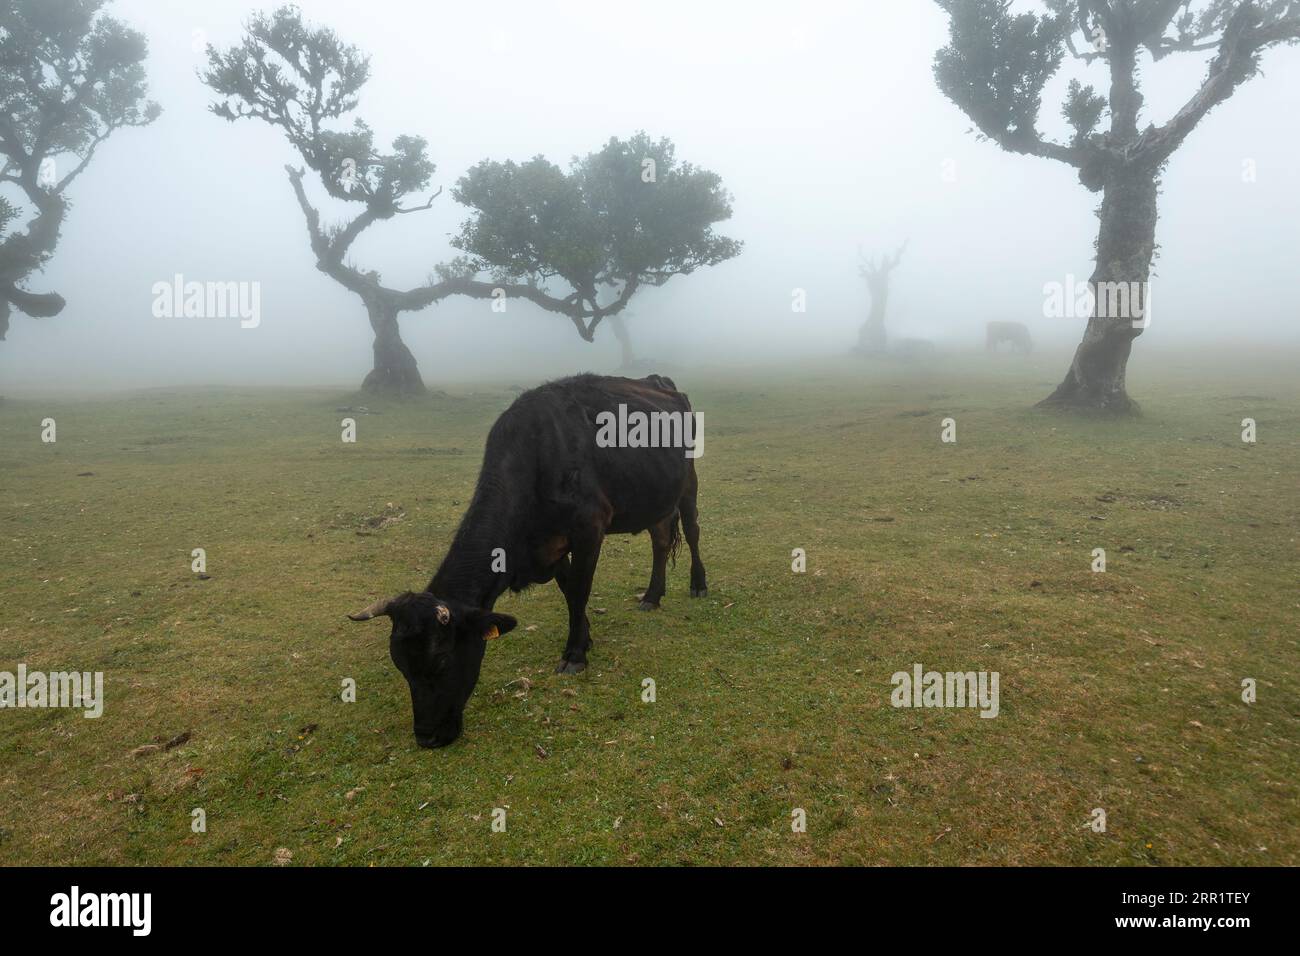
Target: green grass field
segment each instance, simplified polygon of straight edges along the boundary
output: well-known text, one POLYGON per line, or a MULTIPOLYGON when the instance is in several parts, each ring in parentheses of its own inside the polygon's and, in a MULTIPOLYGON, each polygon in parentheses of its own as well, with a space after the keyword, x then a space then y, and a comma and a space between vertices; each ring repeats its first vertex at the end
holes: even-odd
POLYGON ((1031 409, 1065 369, 1062 356, 946 359, 929 368, 843 363, 723 374, 670 370, 706 419, 706 453, 698 464, 708 599, 689 600, 686 560, 673 569, 661 612, 634 610, 651 568, 647 536, 608 539, 592 595, 593 665, 577 678, 552 674, 564 643, 564 602, 553 584, 501 599, 521 627, 490 646, 461 741, 442 751, 415 747, 407 685, 387 658, 387 621, 353 625, 344 615, 377 597, 427 583, 469 499, 488 426, 516 394, 502 381, 400 405, 327 390, 160 390, 88 399, 11 396, 0 403, 0 669, 104 671, 106 704, 100 720, 57 709, 0 710, 0 861, 9 864, 273 864, 378 864, 1295 864, 1300 861, 1297 534, 1300 398, 1294 353, 1223 362, 1219 355, 1133 362, 1129 388, 1145 409, 1138 420, 1094 421, 1031 409), (1001 713, 890 707, 891 675, 916 663, 939 671, 998 671, 1001 713), (362 404, 356 445, 340 442, 340 407, 362 404), (208 580, 190 571, 192 548, 206 549, 208 580), (1259 443, 1241 442, 1242 418, 1257 419, 1259 443), (940 442, 942 418, 957 420, 957 443, 940 442), (57 443, 42 444, 40 421, 56 418, 57 443), (807 550, 807 573, 791 572, 792 548, 807 550), (791 832, 792 809, 807 811, 807 833, 791 832), (1107 811, 1106 833, 1088 827, 1094 807, 1107 811), (1090 570, 1095 547, 1107 549, 1107 572, 1090 570), (1242 702, 1242 679, 1257 680, 1257 702, 1242 702), (492 832, 493 808, 506 808, 506 832, 492 832), (206 833, 191 832, 193 809, 206 811, 206 833), (357 681, 356 703, 341 700, 343 679, 357 681), (657 701, 640 700, 645 677, 656 681, 657 701), (186 743, 135 754, 190 731, 186 743))

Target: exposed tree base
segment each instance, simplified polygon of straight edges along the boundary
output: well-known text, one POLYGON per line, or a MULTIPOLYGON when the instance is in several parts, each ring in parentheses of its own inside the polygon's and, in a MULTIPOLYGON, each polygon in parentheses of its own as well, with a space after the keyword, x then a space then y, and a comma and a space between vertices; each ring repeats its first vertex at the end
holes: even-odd
POLYGON ((1126 389, 1126 372, 1133 342, 1140 330, 1134 329, 1128 319, 1115 320, 1092 318, 1083 339, 1063 380, 1053 393, 1039 403, 1039 407, 1053 407, 1100 413, 1110 416, 1132 415, 1138 412, 1138 404, 1128 396, 1126 389))
POLYGON ((362 382, 362 390, 374 394, 381 394, 394 397, 417 397, 427 394, 416 360, 406 345, 402 342, 395 314, 376 316, 372 314, 371 321, 376 333, 373 349, 374 367, 362 382))
POLYGON ((1123 389, 1113 390, 1080 387, 1071 374, 1051 395, 1037 403, 1035 407, 1094 413, 1111 416, 1138 415, 1141 407, 1123 389))
POLYGON ((394 397, 417 397, 427 395, 427 390, 417 369, 381 369, 377 368, 368 373, 361 386, 362 391, 394 397))
POLYGON ((401 398, 424 396, 427 392, 414 357, 399 339, 395 342, 390 339, 382 345, 377 341, 375 346, 376 360, 375 366, 362 382, 362 390, 369 393, 401 398), (382 362, 378 361, 381 357, 389 360, 382 362))
POLYGON ((858 343, 854 350, 864 354, 879 354, 887 351, 888 340, 882 322, 870 321, 860 331, 858 343))

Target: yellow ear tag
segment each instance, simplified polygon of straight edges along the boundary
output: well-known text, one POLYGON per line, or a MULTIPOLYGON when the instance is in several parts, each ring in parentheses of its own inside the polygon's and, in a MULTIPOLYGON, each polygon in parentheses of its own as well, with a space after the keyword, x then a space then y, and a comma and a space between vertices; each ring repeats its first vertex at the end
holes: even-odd
POLYGON ((483 640, 492 640, 497 638, 501 635, 497 626, 493 625, 483 634, 483 640))

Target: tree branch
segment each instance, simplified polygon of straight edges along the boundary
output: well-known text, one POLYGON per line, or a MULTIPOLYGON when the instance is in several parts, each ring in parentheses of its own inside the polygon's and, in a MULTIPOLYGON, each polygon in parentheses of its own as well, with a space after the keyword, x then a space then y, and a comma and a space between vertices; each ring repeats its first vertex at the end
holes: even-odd
POLYGON ((424 205, 406 208, 396 208, 393 210, 394 214, 406 214, 426 210, 432 207, 434 201, 444 190, 440 186, 437 190, 424 205))
POLYGON ((285 168, 306 221, 310 244, 317 261, 317 267, 350 290, 364 297, 373 295, 376 284, 368 280, 361 271, 343 264, 343 254, 357 236, 375 220, 374 214, 368 209, 359 215, 332 241, 321 229, 319 213, 310 203, 303 185, 304 169, 286 165, 285 168))
POLYGON ((1088 143, 1066 145, 1043 139, 1034 133, 1015 131, 1008 131, 993 135, 985 131, 987 135, 1005 149, 1011 152, 1056 160, 1077 168, 1082 168, 1088 160, 1093 149, 1088 143))
POLYGON ((1269 46, 1300 41, 1300 16, 1288 17, 1265 23, 1255 3, 1246 0, 1233 13, 1224 30, 1218 53, 1210 65, 1205 80, 1192 98, 1163 127, 1147 129, 1133 152, 1139 160, 1156 164, 1164 162, 1212 109, 1229 98, 1239 86, 1258 72, 1259 54, 1269 46))

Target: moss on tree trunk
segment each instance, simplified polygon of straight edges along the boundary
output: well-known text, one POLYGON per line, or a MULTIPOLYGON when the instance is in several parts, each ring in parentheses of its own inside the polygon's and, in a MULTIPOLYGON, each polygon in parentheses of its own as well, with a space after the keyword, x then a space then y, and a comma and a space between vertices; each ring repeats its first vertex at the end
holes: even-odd
POLYGON ((1097 263, 1091 279, 1095 302, 1084 335, 1063 381, 1040 405, 1088 409, 1123 414, 1137 411, 1137 405, 1126 392, 1126 369, 1133 342, 1149 323, 1149 281, 1154 253, 1158 186, 1153 170, 1121 167, 1109 172, 1101 205, 1097 263))

